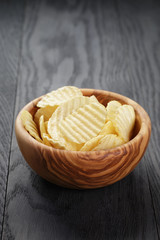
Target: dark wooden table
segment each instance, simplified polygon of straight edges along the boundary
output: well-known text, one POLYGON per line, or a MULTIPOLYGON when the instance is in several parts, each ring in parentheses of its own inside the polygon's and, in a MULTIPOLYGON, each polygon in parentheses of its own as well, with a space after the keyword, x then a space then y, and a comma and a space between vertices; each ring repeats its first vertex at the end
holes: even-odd
POLYGON ((0 234, 3 240, 11 239, 26 240, 48 240, 52 239, 61 240, 84 239, 88 240, 119 239, 146 239, 151 240, 160 239, 160 133, 160 1, 121 1, 79 0, 18 1, 0 0, 0 7, 0 234), (17 145, 14 130, 14 122, 18 112, 26 103, 43 94, 64 85, 74 85, 78 87, 103 89, 116 92, 127 96, 133 99, 143 106, 150 115, 152 123, 152 134, 149 146, 141 162, 131 174, 124 179, 110 186, 99 189, 82 191, 66 189, 50 184, 35 174, 24 160, 17 145))

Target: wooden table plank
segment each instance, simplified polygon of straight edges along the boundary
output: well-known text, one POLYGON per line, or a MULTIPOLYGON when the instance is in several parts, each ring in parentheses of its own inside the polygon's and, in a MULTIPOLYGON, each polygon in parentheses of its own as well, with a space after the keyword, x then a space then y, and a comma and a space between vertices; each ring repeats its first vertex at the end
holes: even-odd
POLYGON ((20 48, 23 13, 23 3, 2 0, 0 3, 0 112, 1 110, 0 117, 0 171, 0 237, 1 235, 4 211, 5 203, 6 188, 8 173, 8 168, 10 153, 11 141, 11 137, 13 129, 13 120, 17 82, 18 69, 19 63, 20 48))
MULTIPOLYGON (((16 103, 16 115, 22 106, 34 98, 46 92, 64 85, 75 85, 79 87, 100 88, 118 92, 138 100, 140 99, 140 95, 136 94, 137 90, 137 84, 134 84, 129 74, 128 64, 135 64, 124 59, 127 55, 122 32, 119 23, 119 15, 113 1, 93 1, 86 0, 78 2, 70 1, 28 1, 25 16, 24 34, 23 39, 21 68, 16 103)), ((7 193, 7 201, 4 226, 3 239, 28 239, 32 240, 51 239, 56 239, 60 240, 67 239, 148 239, 158 239, 154 213, 150 192, 144 158, 135 170, 127 177, 119 182, 107 187, 101 189, 80 191, 61 188, 47 182, 42 179, 31 170, 22 157, 20 153, 14 135, 12 143, 12 149, 10 165, 10 170, 7 193)), ((131 44, 127 47, 132 49, 131 44)))
POLYGON ((149 180, 149 184, 154 207, 154 213, 156 217, 158 233, 160 239, 160 164, 159 157, 160 153, 159 142, 160 129, 159 125, 160 113, 160 104, 159 106, 160 98, 160 1, 141 1, 141 6, 138 1, 134 1, 134 5, 131 5, 126 2, 119 1, 118 6, 120 17, 120 23, 123 34, 123 42, 127 52, 126 56, 126 60, 128 64, 128 73, 131 80, 134 81, 133 85, 137 86, 134 90, 134 96, 141 105, 145 107, 151 118, 152 126, 152 132, 150 144, 147 152, 145 156, 145 164, 147 168, 147 173, 149 180))

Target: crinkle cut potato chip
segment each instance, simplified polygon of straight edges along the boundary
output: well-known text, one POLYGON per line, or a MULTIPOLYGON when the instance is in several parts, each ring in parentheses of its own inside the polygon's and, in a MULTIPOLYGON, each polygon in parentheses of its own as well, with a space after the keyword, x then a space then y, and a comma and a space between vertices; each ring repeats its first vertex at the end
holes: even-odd
POLYGON ((117 109, 122 105, 121 103, 115 100, 110 101, 107 105, 106 110, 107 108, 107 120, 112 120, 110 121, 114 120, 116 113, 117 109))
POLYGON ((103 135, 112 134, 116 134, 116 132, 112 122, 111 121, 107 121, 101 130, 99 134, 103 135))
POLYGON ((66 141, 66 140, 61 142, 59 139, 59 141, 55 141, 48 135, 50 134, 44 133, 43 134, 43 143, 49 146, 51 146, 55 148, 60 149, 74 151, 78 151, 82 148, 83 144, 79 144, 72 142, 66 141))
POLYGON ((115 120, 114 118, 113 123, 115 127, 115 129, 119 136, 124 139, 125 142, 128 142, 130 139, 135 122, 135 112, 132 106, 128 105, 121 105, 117 110, 115 120))
POLYGON ((48 134, 48 121, 45 121, 44 125, 45 124, 46 133, 47 132, 48 134))
POLYGON ((102 137, 104 138, 101 138, 97 146, 91 150, 98 151, 96 150, 101 150, 110 149, 121 145, 125 143, 124 142, 123 139, 118 136, 115 134, 108 134, 105 136, 102 137))
POLYGON ((94 149, 92 148, 95 148, 98 144, 101 138, 102 140, 103 136, 104 135, 97 135, 96 137, 92 138, 83 145, 83 147, 79 150, 82 151, 90 151, 94 149))
POLYGON ((61 149, 66 149, 65 145, 65 141, 56 141, 52 139, 49 135, 50 134, 43 133, 43 141, 46 145, 50 145, 54 147, 54 148, 61 149))
POLYGON ((88 103, 92 101, 97 101, 93 98, 91 98, 83 96, 78 96, 80 97, 76 97, 69 100, 60 105, 52 115, 48 122, 48 132, 52 138, 56 140, 57 141, 61 139, 62 137, 58 129, 58 126, 60 122, 61 121, 70 114, 75 111, 79 108, 86 104, 90 104, 88 103))
POLYGON ((34 121, 33 122, 33 118, 32 116, 28 111, 24 110, 23 110, 21 114, 21 117, 22 123, 24 127, 29 133, 32 137, 34 137, 37 141, 42 142, 42 140, 40 138, 38 130, 36 125, 34 121))
POLYGON ((52 146, 51 142, 52 140, 50 136, 46 133, 43 133, 43 143, 48 146, 52 146))
POLYGON ((75 151, 79 151, 82 146, 83 146, 83 144, 79 144, 72 142, 66 141, 66 139, 63 140, 65 140, 64 142, 58 141, 60 142, 55 141, 54 142, 52 138, 51 138, 47 132, 47 127, 48 121, 44 122, 44 118, 43 114, 40 118, 39 122, 41 138, 43 139, 43 143, 49 146, 53 146, 57 148, 69 150, 75 151))
POLYGON ((42 115, 39 120, 39 124, 41 137, 43 141, 43 143, 49 146, 52 146, 56 148, 62 149, 66 149, 65 144, 64 146, 64 142, 59 142, 53 141, 53 140, 49 135, 47 132, 47 123, 49 122, 44 122, 44 116, 42 115))
POLYGON ((79 96, 83 96, 81 90, 79 88, 71 86, 67 86, 63 87, 58 89, 59 90, 53 91, 47 94, 38 102, 37 107, 39 107, 43 108, 47 106, 59 106, 59 105, 67 100, 72 98, 73 97, 79 96))
POLYGON ((56 110, 57 106, 46 106, 46 107, 38 109, 34 116, 34 120, 38 127, 39 125, 39 120, 42 115, 44 116, 44 121, 48 121, 49 119, 52 115, 55 110, 56 110))
POLYGON ((78 151, 82 148, 84 144, 79 144, 66 140, 66 138, 64 138, 66 142, 65 143, 65 149, 67 150, 74 151, 78 151))
POLYGON ((68 140, 79 144, 84 143, 92 138, 97 136, 101 130, 102 126, 103 127, 106 120, 107 114, 105 107, 101 104, 98 102, 94 101, 78 109, 71 114, 70 114, 63 120, 59 122, 59 129, 63 137, 64 135, 68 140))
POLYGON ((72 86, 65 86, 49 93, 44 96, 37 104, 38 109, 34 116, 34 122, 32 116, 28 111, 23 111, 21 116, 22 122, 25 128, 30 134, 33 137, 38 141, 55 148, 64 150, 77 151, 95 151, 108 149, 116 147, 130 140, 135 121, 135 113, 133 107, 129 105, 123 105, 119 102, 115 100, 109 102, 105 108, 94 95, 88 97, 83 95, 80 89, 72 86))
POLYGON ((44 120, 44 116, 42 114, 39 120, 39 126, 41 138, 43 139, 43 135, 44 133, 47 134, 46 128, 44 120))

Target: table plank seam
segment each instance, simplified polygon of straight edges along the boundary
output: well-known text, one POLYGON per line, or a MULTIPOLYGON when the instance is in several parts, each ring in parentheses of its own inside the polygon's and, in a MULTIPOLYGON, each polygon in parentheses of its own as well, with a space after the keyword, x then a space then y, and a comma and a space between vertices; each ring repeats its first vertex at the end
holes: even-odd
POLYGON ((159 240, 160 240, 160 237, 158 229, 158 225, 156 215, 154 203, 153 198, 151 187, 151 186, 148 174, 146 163, 144 163, 145 165, 147 176, 148 180, 148 184, 151 197, 151 203, 152 201, 153 210, 155 219, 157 234, 159 240))
MULTIPOLYGON (((156 214, 154 203, 152 191, 151 186, 150 180, 147 167, 145 162, 144 164, 147 176, 148 183, 150 195, 151 197, 151 202, 153 210, 154 218, 155 218, 156 228, 158 239, 160 239, 160 237, 158 227, 158 223, 157 219, 156 214)), ((119 7, 118 2, 117 0, 113 1, 115 2, 115 6, 119 20, 118 22, 120 31, 121 32, 121 36, 124 36, 122 26, 121 19, 121 15, 119 7)), ((124 46, 124 41, 122 41, 122 42, 124 46)))
POLYGON ((159 76, 158 63, 153 69, 154 63, 152 54, 157 53, 156 61, 160 62, 158 57, 159 45, 153 50, 155 42, 159 40, 158 25, 154 27, 154 22, 159 22, 158 11, 156 20, 153 16, 158 5, 154 3, 147 5, 150 0, 132 3, 118 0, 110 1, 50 1, 41 0, 36 2, 27 0, 21 9, 20 24, 16 52, 17 59, 14 75, 14 95, 12 99, 12 108, 10 122, 10 135, 8 141, 6 170, 3 199, 3 205, 1 213, 3 223, 2 240, 19 239, 29 240, 60 239, 125 239, 159 239, 160 234, 159 213, 159 176, 158 159, 152 159, 156 153, 158 158, 158 136, 155 135, 156 144, 149 148, 150 155, 145 155, 142 161, 128 177, 112 185, 105 188, 88 191, 71 190, 54 186, 35 174, 25 162, 18 148, 14 133, 13 124, 19 109, 32 99, 46 92, 71 83, 76 86, 88 88, 98 88, 110 90, 132 98, 143 105, 148 104, 152 107, 156 100, 155 108, 151 111, 146 108, 153 118, 156 109, 155 122, 158 115, 158 82, 159 76), (157 160, 156 174, 153 167, 154 160, 157 160), (150 88, 150 77, 152 80, 154 86, 150 88), (147 19, 152 20, 149 28, 147 19), (156 99, 151 99, 154 92, 156 99), (156 189, 153 187, 157 183, 156 189))
POLYGON ((4 200, 5 198, 4 205, 2 220, 2 228, 0 236, 1 236, 1 239, 3 239, 3 231, 4 227, 5 211, 6 207, 7 193, 8 183, 9 173, 10 165, 11 151, 13 138, 15 119, 16 102, 18 86, 19 78, 20 69, 22 56, 22 52, 23 36, 23 32, 25 17, 26 2, 25 0, 24 6, 22 22, 21 34, 20 38, 19 53, 19 58, 17 68, 16 81, 16 85, 14 101, 13 118, 11 134, 10 142, 9 153, 8 160, 8 164, 6 180, 5 195, 4 200))

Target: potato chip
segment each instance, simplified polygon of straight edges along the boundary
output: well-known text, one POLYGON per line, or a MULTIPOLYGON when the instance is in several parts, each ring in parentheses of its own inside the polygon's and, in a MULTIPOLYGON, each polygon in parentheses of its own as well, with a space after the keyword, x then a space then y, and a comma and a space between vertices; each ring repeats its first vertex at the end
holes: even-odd
POLYGON ((56 141, 52 139, 49 135, 50 134, 43 133, 43 140, 44 144, 49 145, 47 146, 51 146, 58 149, 65 149, 65 141, 59 141, 61 140, 56 141))
POLYGON ((109 134, 107 135, 100 139, 100 140, 97 146, 95 148, 91 149, 95 151, 100 150, 104 150, 113 148, 121 145, 124 144, 123 138, 122 140, 119 136, 118 136, 115 134, 109 134))
POLYGON ((109 122, 106 122, 99 134, 100 135, 115 134, 116 134, 115 129, 112 122, 111 121, 107 121, 109 122))
POLYGON ((43 108, 47 106, 55 106, 55 107, 59 106, 59 105, 67 100, 72 98, 73 97, 79 96, 83 96, 81 90, 75 87, 71 86, 67 86, 63 87, 58 89, 59 90, 53 91, 47 94, 38 102, 37 106, 43 108))
POLYGON ((34 116, 34 120, 38 127, 39 125, 39 120, 42 115, 44 116, 44 121, 48 121, 49 119, 52 115, 55 110, 56 110, 57 106, 46 106, 46 107, 38 109, 34 116))
POLYGON ((82 96, 78 96, 80 97, 75 97, 67 101, 60 105, 52 115, 48 122, 48 132, 51 137, 56 141, 58 141, 61 137, 62 139, 60 132, 59 134, 58 126, 59 122, 65 118, 67 116, 78 109, 79 108, 86 104, 90 104, 88 103, 92 101, 97 101, 93 98, 95 97, 91 98, 82 96))
POLYGON ((44 121, 46 122, 43 124, 45 124, 45 128, 48 135, 48 121, 44 121))
POLYGON ((84 144, 79 144, 72 142, 69 141, 65 139, 66 140, 65 145, 65 149, 68 150, 74 151, 78 151, 82 148, 84 144))
POLYGON ((44 116, 42 115, 39 120, 39 126, 41 138, 43 139, 43 135, 44 133, 47 134, 44 120, 44 116))
POLYGON ((97 135, 97 136, 93 138, 86 142, 80 150, 81 151, 90 151, 97 146, 101 138, 102 140, 103 136, 104 135, 97 135))
POLYGON ((34 137, 37 141, 42 142, 42 140, 40 139, 37 127, 34 121, 33 122, 33 118, 32 116, 28 111, 24 110, 23 110, 21 114, 21 117, 22 123, 25 128, 29 133, 32 137, 34 137))
POLYGON ((107 108, 107 120, 111 120, 111 121, 115 119, 115 115, 117 110, 121 105, 121 103, 117 101, 113 100, 114 101, 110 101, 107 105, 106 110, 107 108))
POLYGON ((125 142, 128 142, 130 139, 135 122, 135 112, 132 106, 128 105, 121 105, 117 110, 115 118, 113 121, 113 123, 115 127, 115 129, 119 136, 124 139, 125 142))
POLYGON ((43 143, 48 146, 52 146, 52 144, 50 143, 52 140, 50 136, 46 133, 43 133, 43 143))
POLYGON ((50 134, 45 133, 43 133, 43 143, 46 145, 51 146, 55 148, 60 149, 72 151, 78 151, 82 148, 83 144, 77 144, 72 142, 66 141, 61 141, 63 142, 59 141, 61 140, 55 141, 48 135, 50 134))
POLYGON ((32 116, 29 112, 25 111, 22 114, 22 122, 27 131, 37 140, 49 146, 59 149, 64 149, 74 151, 94 151, 113 148, 122 144, 130 140, 130 139, 135 121, 135 113, 133 108, 129 105, 123 105, 119 102, 114 100, 109 102, 106 108, 99 102, 95 96, 84 97, 80 89, 71 86, 67 86, 58 89, 47 94, 38 102, 37 106, 40 107, 34 115, 34 122, 32 116), (40 136, 38 131, 38 130, 40 131, 40 136))
POLYGON ((43 143, 49 146, 54 146, 52 147, 59 148, 69 150, 76 151, 80 150, 80 149, 83 145, 78 144, 67 141, 64 139, 65 140, 62 144, 62 142, 58 142, 58 143, 54 141, 53 140, 49 135, 47 132, 48 121, 44 122, 44 118, 43 114, 40 118, 39 122, 41 138, 43 139, 43 143))
POLYGON ((68 140, 79 144, 84 143, 97 135, 101 130, 106 120, 107 114, 106 108, 103 105, 96 101, 92 101, 88 104, 84 105, 84 106, 79 108, 71 114, 68 115, 65 119, 60 121, 58 126, 62 136, 65 136, 68 140))

